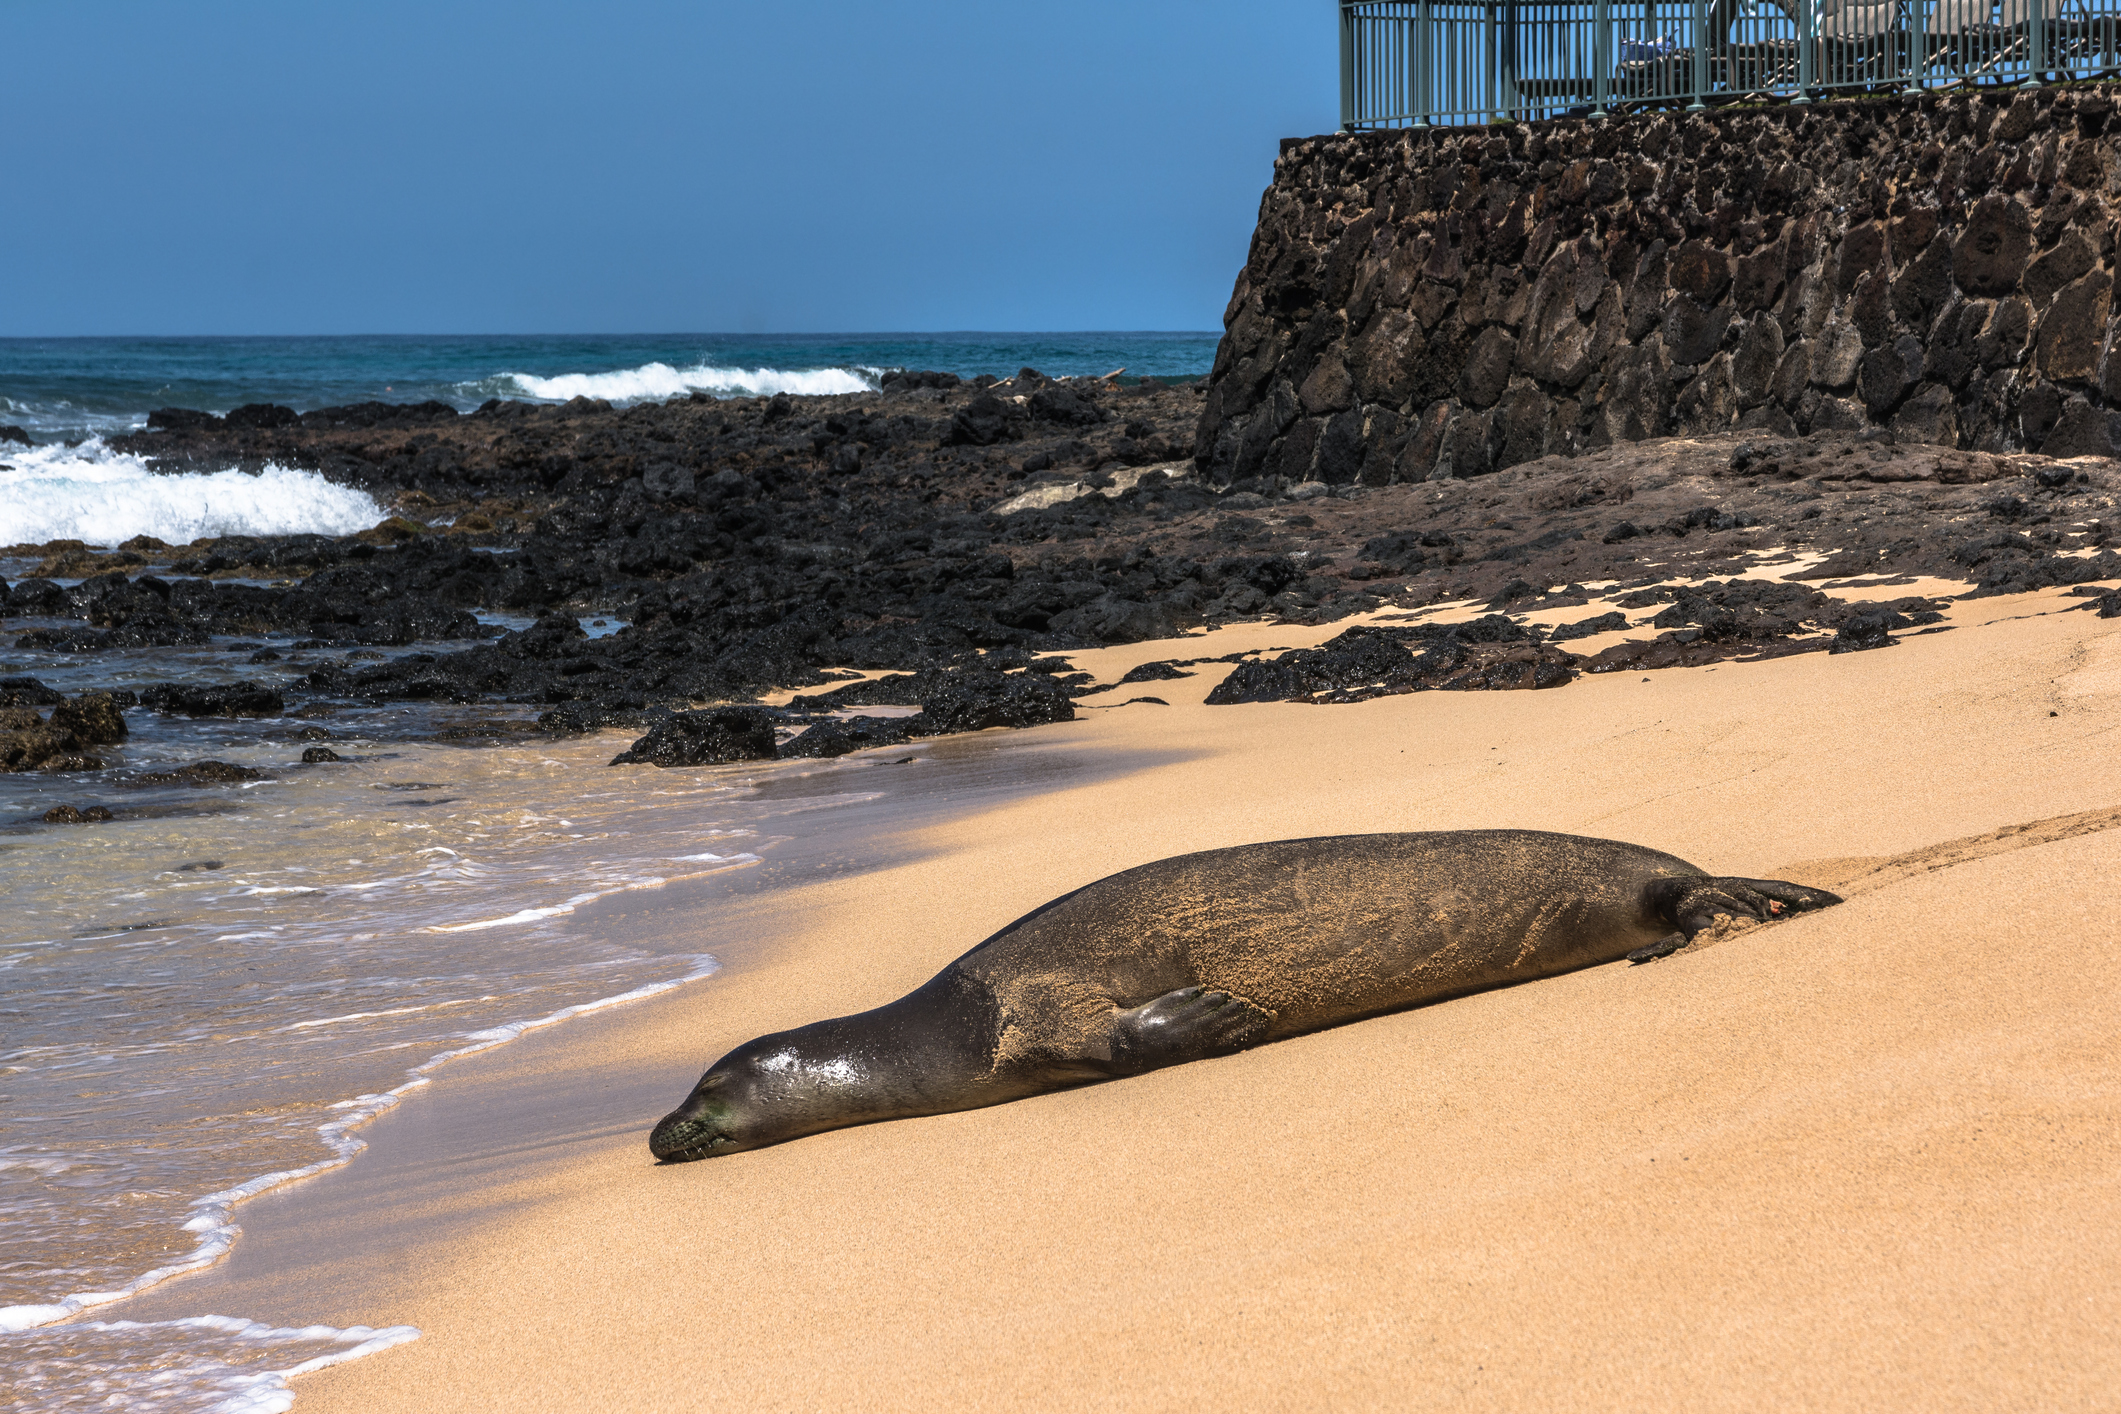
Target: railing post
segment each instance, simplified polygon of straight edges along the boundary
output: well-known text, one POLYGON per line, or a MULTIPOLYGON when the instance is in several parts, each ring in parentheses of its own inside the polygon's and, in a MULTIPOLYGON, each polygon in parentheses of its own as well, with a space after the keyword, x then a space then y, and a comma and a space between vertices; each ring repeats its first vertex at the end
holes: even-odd
POLYGON ((1416 71, 1414 75, 1416 128, 1428 128, 1432 101, 1433 39, 1434 26, 1432 0, 1419 0, 1415 52, 1416 71))
POLYGON ((1903 67, 1901 86, 1904 94, 1911 97, 1922 92, 1921 76, 1926 70, 1926 57, 1920 52, 1927 30, 1927 17, 1925 0, 1908 0, 1903 13, 1904 33, 1900 50, 1903 67))
POLYGON ((1817 34, 1817 0, 1797 0, 1798 54, 1798 95, 1791 100, 1793 105, 1810 104, 1813 100, 1810 92, 1817 82, 1816 66, 1817 34))
POLYGON ((1354 22, 1350 0, 1335 0, 1338 18, 1340 115, 1339 130, 1348 131, 1355 127, 1355 40, 1353 26, 1354 22))
POLYGON ((1610 0, 1595 0, 1593 7, 1593 41, 1594 99, 1593 118, 1602 119, 1608 117, 1610 76, 1613 66, 1611 54, 1611 13, 1610 0))
POLYGON ((1707 20, 1708 0, 1694 0, 1694 13, 1693 32, 1694 48, 1692 101, 1685 111, 1697 113, 1707 110, 1704 96, 1709 87, 1709 56, 1707 42, 1707 20))
POLYGON ((1503 53, 1502 88, 1506 116, 1514 122, 1522 119, 1522 102, 1518 86, 1521 58, 1519 50, 1521 35, 1518 12, 1518 0, 1504 0, 1499 37, 1503 53))
POLYGON ((2021 88, 2035 89, 2043 87, 2047 66, 2046 0, 2029 0, 2028 39, 2028 57, 2030 71, 2021 88))
POLYGON ((1482 106, 1489 112, 1489 122, 1499 122, 1504 116, 1500 107, 1500 88, 1499 77, 1501 62, 1498 41, 1498 0, 1487 0, 1483 7, 1486 94, 1482 106))

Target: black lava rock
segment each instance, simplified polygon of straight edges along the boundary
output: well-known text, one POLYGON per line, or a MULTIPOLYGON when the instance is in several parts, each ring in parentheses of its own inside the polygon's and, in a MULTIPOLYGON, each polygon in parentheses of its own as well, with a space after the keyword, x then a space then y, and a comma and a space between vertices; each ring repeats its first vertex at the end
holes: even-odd
POLYGON ((1352 629, 1316 649, 1290 651, 1277 660, 1240 663, 1205 697, 1208 705, 1285 701, 1326 691, 1373 689, 1394 692, 1417 690, 1424 674, 1415 654, 1390 636, 1352 629))
POLYGON ((1042 421, 1077 427, 1093 426, 1104 420, 1105 415, 1093 399, 1066 385, 1048 385, 1029 396, 1028 405, 1032 416, 1042 421))
POLYGON ((1513 579, 1490 601, 1488 607, 1492 609, 1501 609, 1510 604, 1538 597, 1543 593, 1542 589, 1522 579, 1513 579))
POLYGON ((122 709, 111 693, 85 693, 55 706, 49 720, 53 729, 71 733, 77 744, 110 744, 126 741, 128 730, 122 709))
POLYGON ((54 706, 66 700, 63 693, 44 686, 37 678, 26 676, 0 677, 0 708, 54 706))
POLYGON ((217 429, 225 425, 220 417, 204 411, 172 407, 153 410, 148 414, 147 425, 150 430, 217 429))
POLYGON ((303 764, 320 764, 344 761, 344 758, 330 748, 318 746, 307 748, 303 751, 301 759, 303 764))
POLYGON ((653 725, 666 717, 669 712, 644 710, 636 707, 606 706, 583 703, 554 709, 540 715, 538 725, 541 730, 556 733, 579 734, 612 728, 635 729, 653 725))
POLYGON ((266 773, 256 769, 216 760, 203 760, 170 771, 146 773, 133 778, 131 784, 199 786, 236 783, 265 779, 266 773))
POLYGON ((894 370, 883 375, 880 381, 881 390, 888 393, 923 389, 951 389, 960 386, 961 380, 957 374, 928 370, 894 370))
POLYGON ((221 419, 227 427, 251 429, 290 427, 298 424, 302 418, 292 408, 270 404, 249 404, 234 408, 221 419))
POLYGON ((1208 704, 1298 700, 1348 702, 1427 689, 1466 690, 1540 689, 1564 685, 1575 677, 1575 659, 1557 649, 1537 645, 1530 629, 1495 613, 1466 623, 1400 629, 1365 627, 1353 628, 1315 649, 1287 652, 1279 660, 1243 662, 1205 698, 1208 704))
POLYGON ((1005 674, 987 669, 969 669, 945 676, 938 685, 924 692, 921 714, 906 720, 909 735, 928 736, 998 727, 1018 728, 1075 719, 1075 707, 1065 685, 1042 673, 1005 674))
POLYGON ((928 736, 1000 726, 1020 727, 1074 719, 1074 709, 1068 684, 1037 668, 1012 674, 982 664, 891 676, 850 684, 827 693, 795 697, 788 706, 794 711, 834 711, 856 706, 911 705, 924 709, 907 722, 909 736, 928 736))
POLYGON ((776 755, 774 728, 781 715, 766 709, 737 707, 672 714, 613 759, 610 764, 650 764, 662 768, 699 766, 749 760, 770 759, 776 755))
POLYGON ((1141 664, 1122 675, 1119 680, 1120 684, 1183 679, 1196 675, 1183 669, 1174 661, 1160 661, 1141 664))
POLYGON ((198 717, 258 717, 279 715, 284 709, 284 699, 278 691, 247 681, 230 684, 199 685, 168 682, 152 686, 141 694, 141 705, 165 714, 198 717))
POLYGON ((46 823, 65 824, 75 824, 110 821, 116 817, 111 810, 100 805, 81 808, 69 804, 55 807, 45 812, 42 817, 46 823))
POLYGON ((1548 642, 1562 642, 1627 628, 1627 619, 1624 613, 1616 611, 1557 626, 1548 635, 1548 642))
POLYGON ((989 446, 1016 436, 1017 409, 987 393, 982 393, 953 415, 945 440, 948 445, 989 446))
POLYGON ((1834 654, 1875 649, 1893 646, 1896 642, 1889 634, 1892 616, 1881 612, 1858 614, 1843 624, 1829 651, 1834 654))
POLYGON ((818 722, 778 749, 778 755, 784 758, 833 758, 864 748, 902 744, 909 739, 908 718, 899 719, 859 717, 848 719, 830 719, 818 722))
POLYGON ((6 600, 7 611, 14 617, 57 617, 70 612, 70 601, 66 591, 52 580, 32 577, 21 581, 12 586, 6 600))

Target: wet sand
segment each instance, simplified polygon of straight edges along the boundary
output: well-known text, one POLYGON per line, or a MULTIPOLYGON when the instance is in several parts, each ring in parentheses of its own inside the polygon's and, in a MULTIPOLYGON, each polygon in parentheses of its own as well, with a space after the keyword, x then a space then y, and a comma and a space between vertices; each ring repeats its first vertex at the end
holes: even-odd
MULTIPOLYGON (((349 1169, 239 1210, 248 1234, 228 1265, 128 1304, 133 1320, 214 1310, 266 1320, 418 1324, 422 1340, 299 1381, 301 1410, 855 1407, 2102 1408, 2121 1377, 2121 930, 2106 882, 2121 875, 2121 753, 2121 629, 2051 594, 1957 606, 1954 629, 1875 652, 1589 679, 1553 693, 1423 694, 1338 706, 1199 706, 1221 670, 1112 693, 1165 697, 1039 731, 1057 746, 1173 751, 1160 765, 1010 803, 925 832, 905 863, 756 898, 702 942, 728 966, 711 984, 472 1060, 367 1132, 373 1148, 349 1169), (714 1057, 752 1035, 894 999, 995 928, 1062 891, 1154 857, 1278 836, 1478 826, 1544 828, 1634 840, 1718 871, 1847 884, 1850 903, 1632 969, 1620 963, 1341 1028, 1232 1057, 976 1112, 870 1126, 689 1166, 653 1167, 644 1135, 714 1057), (1998 837, 2004 828, 2081 813, 2074 824, 1998 837)), ((1318 642, 1343 626, 1227 629, 1203 639, 1076 655, 1103 679, 1145 660, 1318 642)), ((685 927, 674 915, 611 916, 603 927, 685 927)))

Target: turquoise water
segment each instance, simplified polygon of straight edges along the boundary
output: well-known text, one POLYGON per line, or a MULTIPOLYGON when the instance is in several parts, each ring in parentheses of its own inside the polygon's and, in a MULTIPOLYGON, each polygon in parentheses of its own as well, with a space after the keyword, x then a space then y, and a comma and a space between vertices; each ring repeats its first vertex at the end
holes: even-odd
POLYGON ((254 401, 280 403, 300 410, 374 399, 397 402, 446 401, 466 411, 493 397, 559 401, 580 394, 621 402, 676 396, 695 388, 724 396, 843 392, 874 386, 884 370, 910 367, 1005 377, 1028 365, 1050 375, 1097 376, 1125 367, 1128 382, 1148 375, 1170 380, 1203 377, 1211 366, 1218 334, 1206 332, 974 333, 939 334, 438 336, 0 339, 0 422, 21 426, 40 441, 117 433, 142 425, 153 408, 179 406, 221 411, 254 401))

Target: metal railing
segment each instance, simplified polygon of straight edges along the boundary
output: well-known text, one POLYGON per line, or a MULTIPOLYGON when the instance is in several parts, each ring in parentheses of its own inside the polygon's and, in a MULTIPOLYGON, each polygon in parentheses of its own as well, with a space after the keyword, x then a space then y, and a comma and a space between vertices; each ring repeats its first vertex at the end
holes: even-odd
POLYGON ((1777 96, 1799 104, 1836 92, 1907 92, 1963 86, 2039 86, 2048 81, 2121 74, 2121 0, 1563 0, 1338 0, 1342 129, 1467 124, 1571 115, 1594 116, 1650 105, 1700 109, 1714 104, 1777 96))

